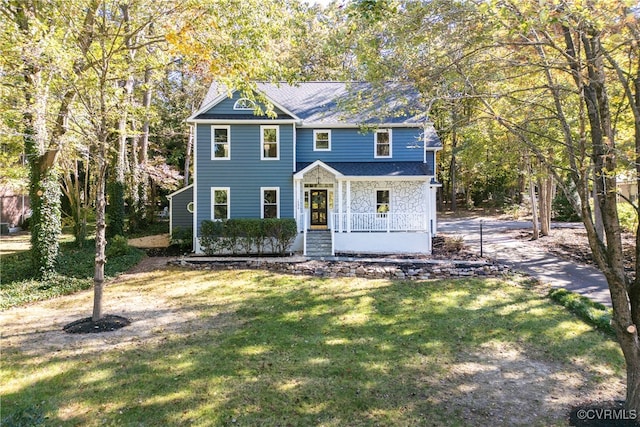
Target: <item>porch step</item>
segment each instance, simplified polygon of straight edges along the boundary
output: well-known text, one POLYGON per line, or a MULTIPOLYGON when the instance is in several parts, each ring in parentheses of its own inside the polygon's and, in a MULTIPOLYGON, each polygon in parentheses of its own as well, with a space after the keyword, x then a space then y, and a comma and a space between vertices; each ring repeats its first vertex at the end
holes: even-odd
POLYGON ((306 244, 306 256, 313 258, 327 257, 332 256, 331 250, 332 246, 332 232, 329 230, 313 230, 308 232, 307 231, 306 244))

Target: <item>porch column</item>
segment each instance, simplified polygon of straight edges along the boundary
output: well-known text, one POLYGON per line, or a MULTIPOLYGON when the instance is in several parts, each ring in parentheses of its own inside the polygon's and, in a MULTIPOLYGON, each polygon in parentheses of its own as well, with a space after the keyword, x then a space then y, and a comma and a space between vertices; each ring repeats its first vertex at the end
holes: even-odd
POLYGON ((338 219, 339 223, 338 230, 339 232, 343 232, 343 182, 342 180, 338 180, 338 219))
POLYGON ((425 231, 430 232, 429 224, 431 216, 431 201, 430 186, 428 182, 425 182, 424 185, 425 210, 424 215, 423 227, 425 231))
POLYGON ((299 195, 300 187, 300 180, 296 179, 294 179, 294 192, 293 196, 294 204, 294 215, 299 228, 299 223, 300 219, 299 214, 300 210, 299 207, 300 193, 299 195))
POLYGON ((351 181, 347 179, 346 185, 347 183, 346 191, 347 189, 347 196, 346 194, 347 199, 346 203, 347 203, 346 211, 347 217, 347 232, 350 233, 351 231, 351 181))

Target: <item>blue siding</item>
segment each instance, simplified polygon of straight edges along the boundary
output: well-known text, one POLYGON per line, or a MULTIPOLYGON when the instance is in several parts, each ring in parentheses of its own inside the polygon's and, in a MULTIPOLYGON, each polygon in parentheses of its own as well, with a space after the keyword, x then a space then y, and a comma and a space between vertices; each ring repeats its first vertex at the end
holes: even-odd
POLYGON ((171 215, 172 229, 174 232, 176 228, 189 229, 193 229, 193 214, 187 210, 187 205, 193 201, 193 187, 190 187, 172 197, 171 205, 172 209, 171 215))
POLYGON ((280 187, 280 218, 293 218, 293 125, 280 125, 280 160, 261 160, 260 125, 231 125, 230 134, 231 160, 211 160, 211 125, 198 124, 197 129, 197 225, 204 220, 211 219, 211 187, 230 187, 230 218, 259 218, 261 202, 260 187, 280 187))
POLYGON ((429 167, 429 170, 435 175, 436 168, 435 166, 435 162, 436 152, 434 151, 427 151, 426 154, 426 163, 429 167))
POLYGON ((415 161, 423 161, 423 151, 422 128, 392 128, 392 158, 375 158, 374 132, 363 133, 357 128, 349 128, 331 129, 331 151, 313 151, 313 135, 314 129, 303 128, 297 130, 297 162, 312 162, 318 160, 329 162, 364 162, 415 161))
MULTIPOLYGON (((204 113, 205 115, 210 114, 222 115, 227 116, 245 116, 248 114, 253 114, 253 112, 248 110, 234 110, 234 105, 237 100, 243 97, 240 92, 234 92, 232 98, 226 98, 204 113)), ((285 116, 290 117, 273 105, 274 112, 278 114, 278 116, 285 116)), ((264 104, 260 104, 264 112, 266 110, 264 104)), ((261 116, 256 116, 257 119, 261 116)))

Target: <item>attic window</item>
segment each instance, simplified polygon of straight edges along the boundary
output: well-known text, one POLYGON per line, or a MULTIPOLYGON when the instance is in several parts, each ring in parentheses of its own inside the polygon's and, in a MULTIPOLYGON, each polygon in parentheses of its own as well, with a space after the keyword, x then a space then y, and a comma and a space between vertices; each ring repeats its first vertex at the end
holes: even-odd
POLYGON ((255 103, 251 100, 247 98, 239 98, 235 103, 233 109, 236 110, 249 110, 253 111, 255 108, 255 103))

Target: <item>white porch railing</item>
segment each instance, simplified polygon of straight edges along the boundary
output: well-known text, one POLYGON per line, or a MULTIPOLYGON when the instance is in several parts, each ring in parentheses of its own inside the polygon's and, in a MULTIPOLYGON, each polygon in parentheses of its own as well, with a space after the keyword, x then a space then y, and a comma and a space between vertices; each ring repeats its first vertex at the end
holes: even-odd
POLYGON ((359 232, 366 231, 380 232, 403 231, 428 231, 426 214, 422 213, 386 213, 382 214, 376 213, 352 213, 349 215, 345 213, 341 215, 337 213, 333 213, 333 218, 334 230, 339 231, 352 231, 359 232), (342 217, 342 224, 340 224, 340 217, 342 217))

